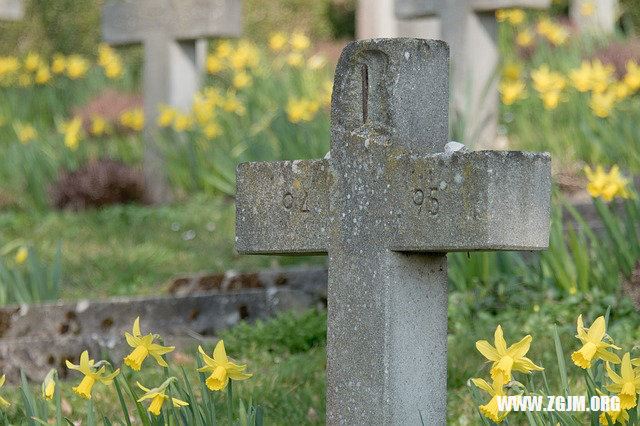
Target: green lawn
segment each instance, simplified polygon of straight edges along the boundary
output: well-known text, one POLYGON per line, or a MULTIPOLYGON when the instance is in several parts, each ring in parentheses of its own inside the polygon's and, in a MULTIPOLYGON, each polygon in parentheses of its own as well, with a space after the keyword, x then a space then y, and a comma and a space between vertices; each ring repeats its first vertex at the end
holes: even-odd
POLYGON ((51 211, 44 213, 32 213, 20 211, 0 211, 0 246, 19 239, 32 246, 47 259, 53 259, 59 240, 63 243, 63 271, 62 298, 97 298, 116 295, 153 294, 175 274, 208 271, 222 272, 230 269, 247 270, 282 266, 300 262, 323 263, 323 257, 289 257, 239 256, 234 249, 234 206, 231 200, 220 197, 195 196, 181 202, 165 206, 114 206, 103 209, 81 212, 51 211))

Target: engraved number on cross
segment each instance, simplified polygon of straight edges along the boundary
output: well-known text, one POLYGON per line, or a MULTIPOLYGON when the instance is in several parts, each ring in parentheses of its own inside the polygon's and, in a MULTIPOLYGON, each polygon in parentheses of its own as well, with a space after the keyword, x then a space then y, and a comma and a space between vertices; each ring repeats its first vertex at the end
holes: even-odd
MULTIPOLYGON (((283 206, 286 210, 291 210, 294 206, 296 199, 292 193, 293 192, 286 192, 283 196, 282 202, 283 206)), ((309 212, 308 205, 307 206, 308 192, 303 189, 302 194, 299 198, 301 200, 300 205, 300 212, 305 213, 309 212)))
POLYGON ((429 208, 428 210, 431 215, 437 215, 439 208, 439 202, 437 197, 437 193, 439 189, 437 186, 430 187, 428 195, 426 196, 423 190, 419 188, 414 190, 413 195, 413 203, 419 207, 418 213, 420 213, 426 198, 429 204, 429 208))

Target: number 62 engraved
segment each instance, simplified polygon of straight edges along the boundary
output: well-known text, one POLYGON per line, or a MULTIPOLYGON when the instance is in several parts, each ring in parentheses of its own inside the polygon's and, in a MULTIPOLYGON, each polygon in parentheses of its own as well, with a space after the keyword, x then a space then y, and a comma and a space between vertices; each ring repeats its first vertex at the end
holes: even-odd
POLYGON ((299 203, 299 211, 304 213, 309 212, 308 205, 307 207, 308 191, 302 191, 302 194, 295 196, 290 192, 286 192, 283 196, 282 203, 286 210, 290 210, 294 209, 295 205, 299 203))

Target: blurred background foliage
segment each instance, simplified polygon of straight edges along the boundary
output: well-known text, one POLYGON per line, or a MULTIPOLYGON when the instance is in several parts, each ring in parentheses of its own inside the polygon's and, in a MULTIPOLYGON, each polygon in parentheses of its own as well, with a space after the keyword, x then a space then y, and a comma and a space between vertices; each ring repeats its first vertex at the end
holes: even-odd
MULTIPOLYGON (((103 0, 24 0, 26 7, 25 19, 18 22, 0 22, 0 54, 15 54, 17 45, 20 51, 36 50, 44 55, 53 53, 95 55, 96 49, 101 40, 100 11, 103 0)), ((303 31, 314 40, 327 40, 347 38, 353 38, 355 33, 355 8, 356 0, 318 0, 314 1, 300 0, 244 0, 244 27, 245 37, 254 40, 265 40, 275 30, 288 32, 303 31)))

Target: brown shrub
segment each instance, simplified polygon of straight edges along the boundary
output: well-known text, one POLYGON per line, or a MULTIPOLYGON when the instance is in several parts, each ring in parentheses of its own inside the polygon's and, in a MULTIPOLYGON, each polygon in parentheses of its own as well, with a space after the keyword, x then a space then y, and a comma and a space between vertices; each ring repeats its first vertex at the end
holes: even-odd
POLYGON ((113 160, 95 160, 74 171, 62 171, 57 182, 50 187, 49 192, 52 205, 60 209, 68 209, 76 211, 91 208, 98 208, 112 204, 147 203, 146 190, 142 173, 132 167, 113 160))

